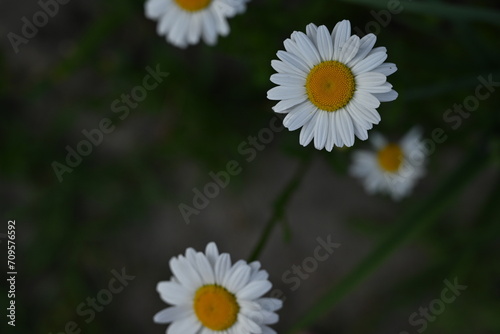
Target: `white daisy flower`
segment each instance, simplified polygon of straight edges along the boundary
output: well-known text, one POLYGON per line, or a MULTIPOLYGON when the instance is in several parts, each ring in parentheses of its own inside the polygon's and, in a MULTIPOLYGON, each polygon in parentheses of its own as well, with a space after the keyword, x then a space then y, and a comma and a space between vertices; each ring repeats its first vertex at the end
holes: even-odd
POLYGON ((277 55, 280 60, 273 60, 271 65, 279 73, 271 75, 271 81, 279 86, 272 88, 267 95, 270 100, 281 100, 272 109, 277 113, 287 114, 283 122, 284 126, 292 131, 301 128, 299 140, 301 145, 306 146, 314 139, 315 149, 331 151, 334 146, 352 146, 356 137, 365 141, 368 137, 367 131, 380 122, 380 116, 376 109, 383 102, 395 100, 398 95, 387 81, 387 76, 398 70, 395 64, 383 62, 387 59, 386 47, 373 48, 377 37, 371 33, 361 38, 351 34, 350 22, 346 20, 337 23, 331 34, 326 27, 309 24, 306 28, 306 35, 302 32, 293 32, 290 39, 284 41, 285 51, 279 50, 277 55))
POLYGON ((261 298, 272 286, 265 270, 260 270, 260 263, 256 261, 249 264, 245 261, 241 260, 232 265, 230 255, 226 253, 220 254, 214 242, 207 244, 205 253, 197 252, 191 248, 186 249, 185 256, 181 255, 170 260, 170 267, 173 273, 171 280, 158 283, 157 289, 161 298, 172 306, 161 311, 154 316, 154 322, 159 323, 171 323, 166 332, 168 334, 276 334, 274 330, 267 326, 278 322, 278 315, 274 312, 282 307, 282 301, 274 298, 261 298))
POLYGON ((426 155, 421 140, 421 131, 415 128, 410 131, 401 139, 399 143, 389 142, 380 134, 374 133, 371 137, 371 142, 375 150, 374 151, 360 150, 353 152, 353 161, 349 171, 352 176, 362 179, 366 190, 369 194, 378 193, 382 193, 389 194, 393 200, 399 200, 409 194, 417 181, 425 174, 425 169, 426 155))
POLYGON ((157 31, 158 35, 165 35, 167 41, 178 47, 184 48, 191 44, 197 44, 201 37, 207 44, 212 45, 216 44, 218 35, 225 36, 229 34, 230 30, 227 19, 245 11, 247 0, 148 0, 145 5, 145 14, 149 19, 158 20, 157 31))

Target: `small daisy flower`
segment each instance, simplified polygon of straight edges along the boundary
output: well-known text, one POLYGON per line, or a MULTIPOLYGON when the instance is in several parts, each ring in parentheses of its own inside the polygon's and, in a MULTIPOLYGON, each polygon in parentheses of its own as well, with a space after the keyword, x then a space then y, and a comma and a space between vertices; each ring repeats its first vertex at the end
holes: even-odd
POLYGON ((241 259, 232 265, 230 255, 226 253, 220 254, 214 242, 207 244, 205 253, 197 252, 191 248, 186 249, 185 256, 181 255, 170 260, 170 267, 173 273, 171 280, 158 283, 157 289, 161 298, 172 306, 157 313, 154 317, 155 323, 171 323, 165 333, 170 334, 273 334, 277 333, 266 325, 275 324, 278 320, 278 315, 274 312, 282 307, 282 301, 274 298, 261 298, 271 287, 266 270, 260 270, 260 263, 256 261, 249 264, 241 259))
POLYGON ((386 47, 373 48, 377 37, 371 33, 361 38, 355 35, 351 36, 350 21, 345 20, 336 24, 331 34, 325 26, 308 25, 305 32, 293 32, 290 38, 284 41, 285 51, 279 50, 277 55, 280 60, 273 60, 271 65, 278 73, 271 75, 271 81, 279 86, 270 89, 267 95, 270 100, 280 100, 272 109, 277 113, 287 114, 283 122, 284 126, 292 131, 301 128, 299 140, 301 145, 306 146, 314 139, 315 149, 331 151, 333 147, 352 146, 356 137, 365 141, 368 137, 367 131, 380 122, 380 116, 376 109, 383 102, 395 100, 398 95, 392 88, 391 84, 386 81, 388 76, 397 70, 396 64, 384 63, 387 57, 386 47))
POLYGON ((225 36, 229 34, 230 30, 227 19, 245 11, 247 0, 148 0, 145 5, 145 15, 150 19, 158 21, 157 32, 160 35, 165 35, 167 41, 178 47, 184 48, 191 44, 197 44, 201 38, 209 45, 216 45, 218 35, 225 36))
POLYGON ((375 150, 373 151, 360 150, 353 152, 353 161, 349 171, 352 176, 362 179, 366 190, 369 194, 378 193, 382 193, 389 194, 393 200, 399 200, 409 194, 417 181, 420 178, 425 174, 425 164, 426 156, 424 152, 421 140, 421 131, 415 127, 407 133, 398 143, 393 142, 389 142, 381 135, 375 132, 371 137, 371 142, 375 150))

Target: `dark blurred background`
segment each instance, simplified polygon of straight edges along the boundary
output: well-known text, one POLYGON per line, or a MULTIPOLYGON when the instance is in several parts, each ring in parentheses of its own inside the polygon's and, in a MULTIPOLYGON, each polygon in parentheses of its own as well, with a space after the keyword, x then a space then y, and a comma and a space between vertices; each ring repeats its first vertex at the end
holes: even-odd
MULTIPOLYGON (((285 209, 287 220, 275 228, 260 258, 275 287, 287 299, 275 329, 282 334, 330 288, 344 277, 383 240, 407 212, 432 196, 471 153, 487 157, 488 162, 459 191, 442 204, 426 228, 409 238, 356 287, 311 325, 315 333, 415 333, 424 326, 411 324, 408 317, 440 296, 446 281, 456 279, 468 288, 426 325, 425 333, 500 333, 499 198, 499 85, 455 128, 443 118, 446 111, 475 93, 479 76, 500 82, 500 6, 494 1, 400 1, 401 13, 387 15, 390 1, 250 1, 246 12, 230 20, 231 33, 212 48, 201 44, 181 51, 156 34, 156 22, 144 18, 143 0, 69 1, 31 38, 13 48, 8 33, 21 34, 24 15, 30 20, 42 7, 35 1, 1 0, 0 104, 2 111, 0 139, 0 233, 7 233, 7 221, 16 219, 16 328, 8 326, 4 312, 8 304, 6 279, 1 282, 2 333, 61 333, 81 329, 82 333, 164 333, 167 326, 153 324, 152 316, 166 306, 156 292, 157 281, 170 279, 169 259, 190 247, 200 250, 211 240, 234 259, 248 258, 273 210, 273 204, 305 158, 312 161, 285 209), (274 117, 266 92, 272 87, 270 63, 294 29, 304 31, 307 23, 326 24, 330 30, 341 19, 349 19, 357 31, 378 33, 377 46, 387 46, 390 61, 400 68, 389 80, 399 93, 399 98, 378 108, 383 120, 374 129, 395 140, 415 125, 420 125, 428 139, 435 128, 442 128, 448 138, 429 155, 428 172, 409 198, 395 203, 388 197, 366 195, 360 182, 346 174, 353 149, 367 148, 368 143, 357 140, 352 149, 337 149, 330 153, 298 145, 298 132, 280 131, 249 163, 237 148, 268 126, 274 117), (202 190, 211 179, 210 173, 224 171, 229 160, 239 161, 242 171, 187 224, 178 209, 179 204, 193 205, 194 189, 202 190), (321 237, 342 245, 293 290, 281 275, 312 255, 321 237), (90 320, 77 307, 98 295, 122 268, 134 279, 90 320), (169 74, 139 104, 117 111, 115 101, 142 84, 149 67, 169 74), (86 138, 82 132, 97 129, 105 118, 113 130, 96 137, 99 144, 58 177, 53 166, 67 165, 67 154, 86 138)), ((2 254, 6 254, 7 239, 1 239, 2 254)))

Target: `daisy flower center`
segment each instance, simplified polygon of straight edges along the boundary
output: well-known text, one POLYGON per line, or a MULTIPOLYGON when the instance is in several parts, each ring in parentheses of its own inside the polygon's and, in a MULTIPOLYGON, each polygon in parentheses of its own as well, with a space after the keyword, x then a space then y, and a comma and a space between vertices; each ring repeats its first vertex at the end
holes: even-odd
POLYGON ((391 143, 387 145, 377 153, 377 158, 378 162, 382 169, 388 172, 394 172, 398 171, 403 161, 403 153, 400 147, 396 144, 391 143))
POLYGON ((310 101, 320 109, 332 112, 344 107, 353 97, 355 89, 355 81, 354 76, 349 68, 345 65, 337 61, 325 61, 312 68, 307 77, 305 86, 310 101))
POLYGON ((204 9, 209 6, 212 0, 174 0, 176 4, 187 11, 192 11, 190 12, 198 11, 204 9))
POLYGON ((228 329, 236 322, 238 313, 240 308, 235 296, 223 287, 216 285, 206 285, 199 288, 196 292, 194 299, 194 311, 200 322, 206 327, 215 331, 220 331, 228 329))

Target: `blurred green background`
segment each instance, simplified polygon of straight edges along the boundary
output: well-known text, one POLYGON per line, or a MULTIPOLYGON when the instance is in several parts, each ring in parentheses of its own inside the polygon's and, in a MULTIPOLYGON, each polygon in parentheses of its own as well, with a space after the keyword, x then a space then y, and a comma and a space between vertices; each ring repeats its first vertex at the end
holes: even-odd
MULTIPOLYGON (((374 0, 330 1, 250 1, 246 13, 230 20, 231 33, 212 48, 202 44, 180 51, 156 34, 156 23, 144 18, 143 0, 73 1, 59 7, 59 12, 15 53, 7 36, 11 32, 20 34, 23 15, 29 18, 41 8, 35 1, 2 0, 1 11, 0 98, 3 118, 0 122, 0 193, 1 233, 7 233, 7 220, 16 219, 17 234, 16 328, 9 327, 2 311, 2 333, 60 333, 71 320, 85 333, 165 333, 165 326, 152 323, 153 314, 165 307, 155 290, 157 281, 171 279, 167 261, 190 246, 200 250, 212 239, 235 260, 249 257, 270 217, 280 209, 286 219, 274 228, 260 258, 273 283, 286 299, 276 330, 285 334, 298 321, 320 333, 416 333, 420 326, 411 326, 409 316, 440 296, 445 280, 455 279, 469 287, 434 320, 429 322, 425 333, 500 333, 500 266, 498 262, 500 226, 500 120, 498 87, 456 130, 442 118, 446 110, 474 95, 479 75, 500 82, 500 7, 495 1, 401 1, 401 13, 383 18, 389 2, 374 0), (274 139, 248 163, 237 147, 266 127, 274 116, 266 92, 272 87, 270 62, 283 47, 283 40, 312 22, 332 28, 341 19, 349 19, 353 27, 366 33, 367 22, 378 36, 377 46, 387 46, 389 58, 400 69, 388 79, 399 93, 399 98, 378 108, 383 120, 374 130, 396 139, 416 124, 423 127, 427 139, 436 127, 444 130, 448 139, 429 156, 428 173, 409 198, 395 204, 387 197, 366 195, 359 181, 346 175, 352 149, 335 150, 330 153, 298 145, 298 131, 276 133, 274 139), (243 171, 186 225, 177 207, 181 202, 191 205, 194 188, 200 189, 211 180, 209 173, 225 170, 228 160, 238 160, 243 171), (65 162, 68 145, 74 149, 83 138, 82 131, 96 129, 103 118, 109 118, 115 127, 60 183, 51 165, 65 162), (313 253, 319 238, 328 237, 342 245, 293 292, 281 276, 313 253), (107 287, 115 269, 136 277, 89 323, 75 309, 107 287), (141 84, 149 66, 169 73, 167 77, 122 119, 111 108, 112 102, 141 84), (286 193, 289 180, 296 181, 297 187, 286 193), (301 161, 311 163, 302 173, 301 161)), ((0 293, 1 310, 8 304, 7 293, 0 293)), ((369 147, 367 143, 357 140, 353 149, 369 147)), ((2 254, 6 254, 6 241, 1 242, 2 254)))

